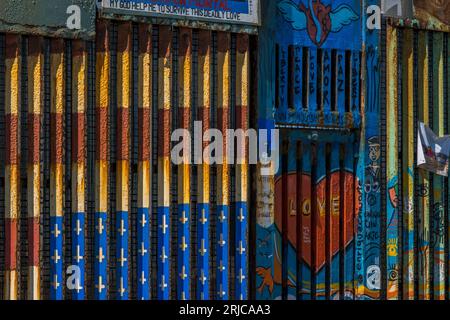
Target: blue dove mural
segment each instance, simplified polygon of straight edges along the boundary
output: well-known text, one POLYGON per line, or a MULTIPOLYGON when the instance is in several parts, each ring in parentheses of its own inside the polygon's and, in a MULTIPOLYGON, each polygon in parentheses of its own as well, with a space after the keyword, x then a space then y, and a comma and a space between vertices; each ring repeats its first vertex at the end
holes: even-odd
POLYGON ((278 9, 285 21, 289 23, 293 29, 298 31, 307 30, 309 37, 313 43, 320 47, 328 37, 330 33, 336 33, 345 27, 360 19, 358 15, 348 4, 342 4, 333 10, 332 5, 325 5, 319 0, 308 0, 308 7, 301 0, 298 4, 290 0, 283 0, 278 3, 278 9))

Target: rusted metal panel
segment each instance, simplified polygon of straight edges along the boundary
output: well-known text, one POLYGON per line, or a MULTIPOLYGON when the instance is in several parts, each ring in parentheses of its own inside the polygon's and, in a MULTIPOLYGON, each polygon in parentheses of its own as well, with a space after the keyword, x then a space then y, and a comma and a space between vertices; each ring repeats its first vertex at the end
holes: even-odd
POLYGON ((418 120, 427 124, 441 137, 446 133, 446 109, 448 85, 446 78, 446 34, 442 32, 399 27, 393 20, 387 20, 386 43, 386 119, 387 183, 386 194, 387 204, 385 249, 386 261, 381 267, 386 271, 386 282, 382 283, 388 299, 401 299, 442 300, 446 298, 447 268, 448 232, 445 219, 448 206, 448 179, 416 168, 417 128, 418 120))
POLYGON ((434 0, 382 0, 381 5, 383 14, 390 18, 393 24, 400 26, 405 26, 425 30, 429 30, 450 32, 450 4, 448 1, 434 0))
POLYGON ((59 37, 91 39, 95 36, 95 26, 96 10, 95 1, 87 0, 61 0, 57 1, 47 0, 26 1, 10 0, 3 0, 0 4, 0 31, 4 32, 19 33, 59 37), (80 21, 79 29, 71 29, 72 23, 71 16, 77 13, 80 21), (77 6, 74 10, 71 6, 77 6), (68 26, 68 19, 70 22, 68 26))

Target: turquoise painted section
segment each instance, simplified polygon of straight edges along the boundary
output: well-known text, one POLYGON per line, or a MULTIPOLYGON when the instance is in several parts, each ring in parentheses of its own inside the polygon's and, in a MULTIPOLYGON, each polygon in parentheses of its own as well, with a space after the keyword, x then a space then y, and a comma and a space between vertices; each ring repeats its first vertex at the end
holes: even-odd
MULTIPOLYGON (((359 188, 362 194, 361 209, 357 223, 355 262, 356 294, 356 299, 380 299, 381 273, 380 269, 381 219, 381 198, 380 189, 381 175, 380 170, 381 166, 380 131, 380 51, 379 47, 380 39, 380 33, 378 29, 369 30, 364 27, 363 40, 365 44, 366 69, 362 71, 366 80, 365 87, 365 108, 364 112, 365 122, 359 145, 357 175, 361 182, 359 188)), ((371 5, 380 5, 377 0, 367 0, 364 4, 364 12, 367 12, 366 8, 371 5)))

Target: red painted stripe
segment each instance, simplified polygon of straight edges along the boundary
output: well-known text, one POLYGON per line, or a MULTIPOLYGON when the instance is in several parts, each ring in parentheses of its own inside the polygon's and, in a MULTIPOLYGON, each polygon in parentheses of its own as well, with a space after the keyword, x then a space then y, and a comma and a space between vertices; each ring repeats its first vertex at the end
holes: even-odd
POLYGON ((158 133, 158 157, 166 157, 170 156, 170 128, 171 130, 170 110, 164 109, 165 110, 159 109, 158 112, 158 124, 159 128, 158 133))
POLYGON ((159 58, 166 58, 170 57, 171 52, 170 47, 171 49, 172 33, 169 26, 160 26, 159 29, 159 58))
POLYGON ((37 56, 41 54, 42 52, 42 38, 33 36, 28 38, 28 56, 37 56))
POLYGON ((179 126, 182 128, 186 129, 190 129, 190 123, 191 113, 191 109, 189 108, 184 108, 180 107, 179 109, 178 107, 179 119, 179 126))
POLYGON ((217 111, 217 117, 218 129, 221 131, 224 138, 223 146, 223 150, 226 150, 227 146, 226 139, 225 140, 226 134, 226 130, 230 128, 230 123, 229 119, 230 115, 230 110, 227 106, 223 108, 218 108, 217 111))
POLYGON ((6 130, 6 165, 19 165, 18 154, 18 116, 14 114, 5 114, 6 130))
POLYGON ((76 40, 78 41, 74 41, 72 47, 72 51, 73 57, 77 57, 82 56, 85 52, 85 42, 80 40, 76 40))
POLYGON ((63 134, 63 128, 64 124, 63 123, 64 119, 63 118, 63 114, 59 113, 51 113, 51 135, 52 139, 51 148, 51 162, 55 164, 62 164, 63 162, 63 134))
POLYGON ((104 53, 109 51, 109 37, 108 28, 109 24, 107 20, 97 20, 96 31, 96 51, 99 53, 104 53))
POLYGON ((237 106, 235 107, 236 113, 236 125, 237 127, 245 130, 248 129, 248 120, 247 122, 248 116, 248 107, 246 106, 237 106))
POLYGON ((139 121, 138 119, 139 125, 139 161, 151 161, 151 124, 150 119, 151 113, 150 109, 144 108, 139 108, 139 121))
POLYGON ((120 22, 118 26, 118 38, 117 51, 120 52, 125 52, 130 50, 131 46, 131 36, 130 38, 131 30, 131 23, 129 22, 120 22))
POLYGON ((5 39, 5 58, 8 59, 13 59, 19 56, 20 49, 20 38, 18 35, 10 34, 6 34, 5 39))
MULTIPOLYGON (((202 132, 204 136, 206 132, 210 127, 210 108, 208 107, 201 107, 199 111, 200 119, 200 120, 202 123, 202 127, 203 131, 202 132)), ((207 141, 203 141, 203 148, 206 148, 209 144, 209 142, 207 141)))
POLYGON ((152 45, 151 38, 149 30, 150 27, 151 29, 151 25, 144 24, 140 24, 139 27, 139 53, 142 54, 151 53, 152 51, 152 45))
POLYGON ((191 47, 192 29, 184 28, 183 27, 180 31, 180 36, 179 45, 178 56, 183 57, 191 55, 191 47))
POLYGON ((53 39, 50 46, 51 54, 60 54, 64 52, 64 40, 62 39, 53 39))
POLYGON ((72 161, 78 163, 83 163, 85 160, 86 151, 85 140, 85 113, 73 113, 72 116, 72 126, 73 130, 72 143, 72 161))
POLYGON ((17 256, 16 258, 17 250, 17 239, 18 223, 17 219, 5 219, 5 234, 6 238, 5 249, 5 264, 6 270, 15 270, 17 267, 17 256))
POLYGON ((247 52, 249 48, 249 38, 248 34, 238 34, 236 44, 236 48, 239 53, 243 54, 247 52))
POLYGON ((230 34, 226 32, 218 32, 217 35, 217 48, 218 52, 224 53, 229 51, 230 47, 230 34))
POLYGON ((208 30, 200 30, 198 36, 199 41, 198 54, 201 56, 205 56, 209 54, 210 50, 211 36, 211 32, 208 30))
POLYGON ((129 160, 129 135, 130 127, 129 129, 130 124, 129 120, 130 114, 129 115, 130 109, 128 108, 118 108, 117 111, 117 160, 129 160))
POLYGON ((28 164, 40 164, 40 138, 41 116, 37 114, 28 114, 28 128, 29 132, 28 141, 29 145, 28 146, 28 164))
POLYGON ((108 108, 96 108, 96 119, 97 123, 96 130, 96 160, 102 160, 107 161, 108 153, 108 108))

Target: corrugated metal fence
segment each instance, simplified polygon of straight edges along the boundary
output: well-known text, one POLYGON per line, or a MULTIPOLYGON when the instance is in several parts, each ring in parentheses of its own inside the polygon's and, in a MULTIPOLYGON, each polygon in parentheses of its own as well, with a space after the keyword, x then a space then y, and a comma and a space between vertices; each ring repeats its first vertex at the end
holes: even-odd
POLYGON ((250 40, 249 35, 98 20, 96 42, 56 39, 8 34, 0 35, 0 180, 0 211, 5 213, 0 219, 0 292, 3 299, 196 299, 246 299, 248 295, 248 258, 252 251, 248 246, 248 178, 248 161, 241 165, 173 164, 170 159, 172 129, 185 128, 194 133, 194 120, 203 121, 199 128, 200 135, 208 129, 249 128, 250 40), (70 276, 78 271, 79 284, 70 276), (74 284, 73 290, 67 289, 66 280, 74 284))
POLYGON ((449 134, 449 78, 450 46, 448 33, 398 27, 393 22, 387 22, 382 42, 386 76, 385 99, 382 128, 384 128, 382 146, 386 151, 385 174, 386 179, 382 186, 383 238, 382 248, 386 248, 382 254, 382 291, 386 299, 449 299, 450 279, 448 257, 450 244, 448 228, 449 212, 449 179, 416 168, 418 121, 425 122, 439 135, 449 134))

